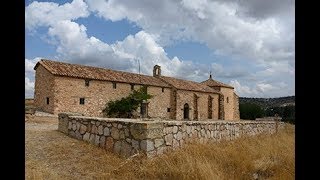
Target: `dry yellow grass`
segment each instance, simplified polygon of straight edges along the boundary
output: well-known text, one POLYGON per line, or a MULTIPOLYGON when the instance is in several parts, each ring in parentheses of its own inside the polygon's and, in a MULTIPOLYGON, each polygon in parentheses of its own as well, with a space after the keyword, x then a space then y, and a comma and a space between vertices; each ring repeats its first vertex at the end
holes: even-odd
MULTIPOLYGON (((26 179, 256 179, 294 179, 295 175, 295 153, 294 126, 290 125, 276 135, 261 135, 254 137, 247 137, 227 142, 200 144, 191 144, 171 153, 150 159, 135 157, 131 159, 123 159, 94 146, 71 138, 57 131, 57 120, 46 121, 50 128, 45 129, 42 127, 36 130, 39 125, 43 126, 43 123, 33 123, 33 121, 26 122, 26 155, 26 179)), ((39 122, 38 118, 35 122, 39 122)))

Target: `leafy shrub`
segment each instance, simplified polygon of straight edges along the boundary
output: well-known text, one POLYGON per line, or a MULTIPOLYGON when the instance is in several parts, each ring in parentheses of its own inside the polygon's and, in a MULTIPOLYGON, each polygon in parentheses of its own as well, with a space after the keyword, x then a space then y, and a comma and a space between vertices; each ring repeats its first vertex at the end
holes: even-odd
POLYGON ((133 90, 129 95, 129 96, 119 99, 121 100, 110 101, 107 103, 105 109, 103 109, 103 113, 105 117, 127 118, 132 118, 133 116, 133 112, 136 111, 143 101, 152 98, 152 95, 148 94, 147 92, 147 88, 148 87, 144 86, 137 90, 133 90))

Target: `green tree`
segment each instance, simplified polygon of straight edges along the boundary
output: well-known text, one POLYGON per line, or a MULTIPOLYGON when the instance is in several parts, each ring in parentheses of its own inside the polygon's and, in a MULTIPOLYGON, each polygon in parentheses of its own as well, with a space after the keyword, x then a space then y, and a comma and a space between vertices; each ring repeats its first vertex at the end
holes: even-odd
POLYGON ((288 105, 290 106, 278 107, 280 106, 274 107, 268 107, 266 110, 266 115, 269 116, 275 116, 273 115, 278 114, 282 119, 282 121, 291 123, 295 123, 295 106, 293 105, 288 105))
POLYGON ((251 103, 241 103, 239 104, 240 118, 242 119, 246 119, 255 120, 256 118, 260 118, 264 116, 264 111, 259 105, 251 103))
POLYGON ((291 123, 295 123, 295 106, 289 105, 291 106, 285 106, 283 111, 283 115, 282 117, 283 121, 289 122, 291 123))
POLYGON ((105 109, 103 109, 103 113, 105 117, 128 118, 132 118, 133 114, 133 111, 136 111, 139 106, 140 106, 142 102, 151 98, 153 96, 147 93, 147 88, 146 86, 142 86, 141 88, 137 90, 133 90, 129 95, 129 96, 119 99, 121 100, 110 101, 107 103, 105 109))

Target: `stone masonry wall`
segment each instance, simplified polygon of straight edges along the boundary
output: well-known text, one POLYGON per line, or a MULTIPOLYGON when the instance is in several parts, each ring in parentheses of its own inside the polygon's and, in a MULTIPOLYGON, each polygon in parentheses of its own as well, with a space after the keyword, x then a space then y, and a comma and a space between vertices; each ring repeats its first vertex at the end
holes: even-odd
POLYGON ((60 113, 58 130, 74 138, 85 141, 125 157, 127 157, 139 152, 144 153, 149 157, 162 154, 170 150, 178 148, 191 141, 197 141, 201 143, 205 143, 211 141, 232 140, 244 135, 248 135, 250 136, 265 133, 273 134, 278 128, 282 128, 284 124, 282 122, 278 123, 270 121, 252 122, 254 121, 168 121, 144 121, 137 119, 119 119, 87 117, 81 116, 77 114, 60 113))
POLYGON ((35 87, 34 102, 34 106, 37 107, 37 111, 38 110, 50 113, 54 113, 54 86, 54 76, 42 66, 41 65, 37 67, 35 75, 35 87), (48 97, 49 99, 49 104, 47 104, 46 98, 48 97))
MULTIPOLYGON (((102 111, 105 107, 107 102, 114 100, 120 99, 127 96, 131 93, 131 85, 127 83, 116 83, 116 89, 113 88, 112 82, 95 80, 90 80, 89 86, 85 86, 85 80, 83 79, 67 77, 55 77, 55 88, 54 95, 55 99, 54 114, 57 114, 61 112, 76 112, 81 113, 87 116, 96 116, 101 117, 103 116, 102 111), (80 104, 80 98, 85 98, 85 104, 80 104)), ((165 88, 163 93, 161 87, 156 87, 148 86, 148 93, 155 96, 149 100, 149 104, 148 111, 149 116, 154 117, 169 118, 169 113, 167 113, 167 109, 170 105, 170 89, 165 88)), ((138 89, 141 85, 134 85, 134 89, 138 89)))
POLYGON ((183 120, 183 112, 184 104, 188 103, 189 107, 189 119, 192 120, 196 119, 201 120, 208 119, 208 97, 210 94, 213 99, 213 105, 212 110, 213 114, 212 119, 218 119, 218 103, 219 95, 217 94, 205 93, 189 91, 182 90, 178 90, 177 93, 177 103, 176 120, 183 120), (194 118, 194 94, 196 94, 198 98, 198 104, 197 102, 198 108, 198 118, 194 118))
POLYGON ((226 120, 236 120, 234 119, 233 119, 234 113, 234 90, 230 88, 221 87, 221 92, 224 96, 224 119, 226 120))
POLYGON ((240 120, 240 116, 239 105, 239 97, 235 92, 234 94, 234 101, 233 99, 234 107, 233 106, 234 111, 233 120, 240 120))
POLYGON ((165 92, 162 92, 162 88, 149 86, 147 92, 153 96, 152 98, 148 100, 150 102, 148 106, 148 114, 150 117, 157 118, 169 118, 170 116, 170 112, 167 112, 167 108, 170 108, 170 99, 171 89, 169 88, 164 88, 163 91, 165 92))

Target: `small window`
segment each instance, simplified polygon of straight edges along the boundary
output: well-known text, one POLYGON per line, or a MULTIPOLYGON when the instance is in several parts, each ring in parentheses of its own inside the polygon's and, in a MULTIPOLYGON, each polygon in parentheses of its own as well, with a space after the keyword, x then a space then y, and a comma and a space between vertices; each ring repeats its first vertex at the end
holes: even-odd
POLYGON ((116 84, 117 83, 113 82, 113 89, 116 89, 116 84))
POLYGON ((229 98, 227 97, 226 101, 227 99, 227 103, 229 103, 229 98))
POLYGON ((86 79, 85 82, 85 86, 89 86, 89 81, 91 80, 86 79))
POLYGON ((134 90, 134 84, 131 84, 131 90, 134 90))
POLYGON ((170 112, 170 108, 167 108, 167 112, 170 112))
POLYGON ((84 105, 85 103, 85 98, 80 98, 80 104, 84 105))
POLYGON ((164 88, 162 86, 162 92, 164 92, 164 88))
POLYGON ((49 102, 49 97, 47 97, 46 99, 46 103, 48 106, 49 102))

